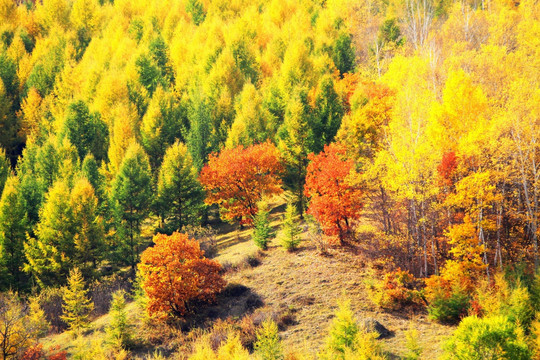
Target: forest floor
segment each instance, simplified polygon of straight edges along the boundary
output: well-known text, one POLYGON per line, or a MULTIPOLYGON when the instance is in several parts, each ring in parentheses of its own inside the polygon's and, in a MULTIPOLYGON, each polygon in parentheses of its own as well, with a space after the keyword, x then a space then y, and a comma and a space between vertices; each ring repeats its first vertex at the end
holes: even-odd
MULTIPOLYGON (((340 300, 348 299, 359 322, 372 318, 390 330, 391 335, 381 341, 389 359, 402 359, 407 351, 406 333, 411 328, 418 330, 418 341, 423 350, 422 359, 437 359, 442 353, 442 344, 455 327, 441 325, 429 320, 425 311, 383 312, 374 305, 364 284, 370 273, 358 243, 339 248, 329 248, 324 256, 312 241, 308 239, 306 230, 302 235, 303 241, 297 251, 290 253, 281 248, 278 239, 274 239, 267 250, 261 253, 251 240, 252 229, 240 229, 236 226, 222 225, 218 237, 218 255, 214 258, 228 268, 225 277, 229 284, 243 288, 242 295, 222 296, 214 306, 196 315, 202 319, 210 314, 214 318, 230 317, 236 319, 255 311, 286 315, 286 326, 282 326, 280 334, 286 350, 316 355, 323 343, 340 300)), ((45 347, 57 346, 70 352, 78 346, 69 334, 63 333, 44 338, 45 347)), ((98 341, 109 321, 107 314, 94 321, 91 331, 86 334, 87 342, 98 341)), ((276 198, 271 215, 271 226, 278 230, 284 209, 283 200, 276 198)), ((128 309, 131 318, 137 321, 139 308, 130 302, 128 309)), ((144 359, 146 354, 152 354, 153 349, 147 348, 136 356, 144 359)), ((161 345, 159 349, 168 348, 161 345)))

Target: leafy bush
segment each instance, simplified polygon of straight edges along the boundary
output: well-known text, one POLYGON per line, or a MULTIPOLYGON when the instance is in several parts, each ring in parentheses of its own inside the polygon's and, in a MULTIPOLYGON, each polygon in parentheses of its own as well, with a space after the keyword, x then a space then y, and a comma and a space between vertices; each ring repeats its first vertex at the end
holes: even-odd
POLYGON ((67 355, 66 351, 58 351, 57 349, 49 350, 48 353, 44 350, 42 344, 37 344, 28 348, 27 348, 23 355, 22 354, 21 360, 67 360, 67 355))
POLYGON ((481 318, 474 316, 464 318, 453 335, 445 345, 445 351, 446 359, 486 360, 505 359, 519 360, 531 359, 531 353, 526 344, 522 330, 506 317, 500 316, 481 318))
POLYGON ((155 246, 147 249, 142 254, 139 269, 142 280, 142 287, 148 297, 148 303, 147 307, 148 313, 162 316, 182 316, 189 311, 193 301, 212 301, 217 293, 223 289, 226 283, 219 273, 221 266, 215 261, 204 258, 198 242, 191 240, 186 234, 174 233, 169 236, 161 234, 154 236, 155 246))
POLYGON ((205 226, 200 226, 188 225, 181 228, 181 232, 186 234, 190 237, 198 241, 200 245, 200 248, 204 251, 204 255, 208 258, 214 258, 217 254, 217 230, 213 228, 209 225, 205 226))
POLYGON ((371 278, 366 281, 367 290, 371 293, 371 298, 376 305, 384 309, 395 310, 408 306, 418 307, 424 304, 422 293, 419 289, 421 282, 412 275, 409 271, 399 269, 385 274, 383 280, 378 281, 371 278))

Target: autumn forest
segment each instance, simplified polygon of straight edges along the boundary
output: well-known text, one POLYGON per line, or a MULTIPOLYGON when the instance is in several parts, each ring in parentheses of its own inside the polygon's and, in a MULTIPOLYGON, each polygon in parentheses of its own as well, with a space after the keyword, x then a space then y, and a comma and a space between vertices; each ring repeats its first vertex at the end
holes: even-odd
POLYGON ((362 359, 540 359, 540 3, 531 0, 0 0, 0 359, 202 359, 229 360, 362 359))

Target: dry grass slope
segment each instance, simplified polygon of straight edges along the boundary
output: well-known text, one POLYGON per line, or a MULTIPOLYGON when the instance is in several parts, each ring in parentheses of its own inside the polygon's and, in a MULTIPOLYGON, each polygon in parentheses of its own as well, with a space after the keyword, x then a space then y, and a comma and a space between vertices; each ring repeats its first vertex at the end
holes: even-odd
MULTIPOLYGON (((390 358, 400 359, 407 353, 405 334, 411 326, 418 330, 420 344, 424 350, 422 359, 437 359, 441 353, 441 342, 454 331, 452 327, 440 325, 429 321, 425 313, 410 313, 404 312, 386 313, 379 310, 373 305, 364 286, 364 280, 366 276, 366 262, 361 255, 360 247, 353 244, 342 249, 330 248, 328 255, 321 256, 315 246, 307 237, 306 230, 302 235, 303 241, 296 252, 290 254, 279 246, 277 239, 272 241, 268 250, 262 254, 251 240, 252 229, 243 229, 230 225, 224 225, 219 228, 217 260, 231 269, 226 274, 227 282, 244 285, 265 304, 260 311, 288 315, 287 326, 283 327, 280 334, 288 351, 298 350, 316 355, 317 351, 323 343, 339 300, 344 297, 350 298, 352 308, 359 321, 370 318, 377 320, 392 332, 393 336, 382 340, 390 358), (253 266, 246 266, 248 257, 260 259, 260 264, 253 266)), ((72 339, 68 334, 58 334, 44 340, 45 347, 60 345, 62 349, 73 350, 72 339)), ((284 210, 284 202, 280 197, 272 201, 271 224, 277 231, 281 222, 281 216, 284 210)), ((87 334, 89 340, 95 340, 104 335, 103 331, 109 320, 107 314, 94 322, 93 330, 87 334)), ((222 313, 240 317, 238 303, 229 302, 225 304, 218 304, 210 311, 219 312, 219 306, 230 308, 227 313, 223 308, 222 313), (236 306, 235 311, 230 310, 236 306)), ((133 303, 129 305, 129 312, 135 320, 138 309, 133 303)), ((146 349, 145 354, 152 353, 146 349)), ((146 356, 140 353, 141 359, 146 356)))

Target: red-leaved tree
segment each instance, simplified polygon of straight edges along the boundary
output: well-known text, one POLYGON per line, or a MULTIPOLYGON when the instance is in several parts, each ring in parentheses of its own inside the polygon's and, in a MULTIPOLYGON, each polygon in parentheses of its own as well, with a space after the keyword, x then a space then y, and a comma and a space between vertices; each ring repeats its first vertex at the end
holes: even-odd
POLYGON ((250 146, 245 148, 241 145, 232 149, 223 149, 220 153, 210 154, 208 164, 201 170, 200 180, 206 191, 206 204, 219 204, 224 219, 230 221, 238 220, 242 224, 251 224, 257 211, 257 204, 261 199, 263 195, 270 195, 282 193, 280 174, 282 170, 278 148, 267 140, 267 142, 250 146))
POLYGON ((362 191, 359 186, 352 183, 352 175, 354 164, 353 159, 346 159, 346 149, 342 144, 335 143, 325 146, 324 151, 317 155, 309 154, 310 163, 307 168, 305 194, 310 200, 307 212, 315 217, 325 234, 341 243, 351 233, 353 220, 358 219, 363 205, 362 200, 362 191))
POLYGON ((150 315, 182 316, 190 310, 189 305, 194 301, 213 301, 216 294, 222 290, 226 283, 219 273, 221 266, 218 262, 206 258, 197 241, 191 239, 185 234, 175 232, 170 236, 162 234, 155 235, 153 239, 155 245, 145 250, 141 256, 141 261, 138 266, 142 281, 142 287, 149 299, 147 310, 150 315))

